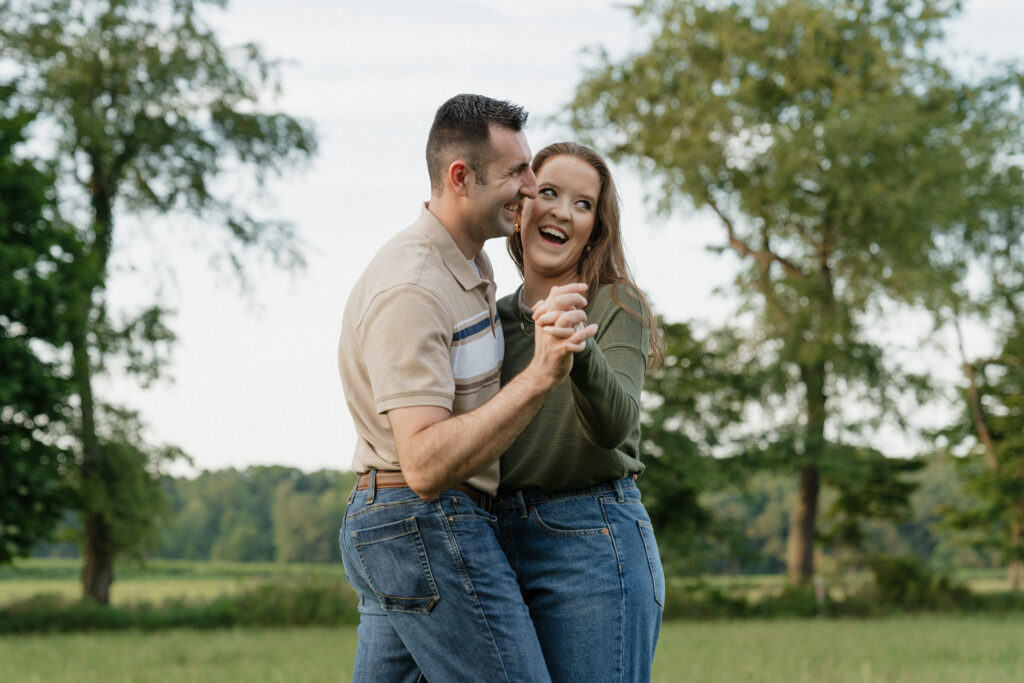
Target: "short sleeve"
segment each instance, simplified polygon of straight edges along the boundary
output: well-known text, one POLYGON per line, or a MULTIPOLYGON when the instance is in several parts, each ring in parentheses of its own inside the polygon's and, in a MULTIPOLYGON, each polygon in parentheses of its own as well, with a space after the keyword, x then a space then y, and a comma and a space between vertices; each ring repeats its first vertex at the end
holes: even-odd
POLYGON ((437 297, 419 285, 403 284, 379 293, 370 303, 358 324, 357 331, 377 411, 382 414, 394 408, 430 405, 452 410, 455 390, 450 358, 450 348, 454 319, 437 297))

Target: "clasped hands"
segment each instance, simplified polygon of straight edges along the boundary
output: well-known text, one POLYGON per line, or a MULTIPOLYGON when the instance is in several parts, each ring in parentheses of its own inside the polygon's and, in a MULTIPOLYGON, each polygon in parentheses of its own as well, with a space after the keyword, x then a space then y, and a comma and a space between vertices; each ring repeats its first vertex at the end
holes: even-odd
POLYGON ((586 325, 587 318, 585 310, 587 300, 584 295, 588 286, 580 282, 552 287, 547 297, 532 306, 536 340, 535 354, 540 353, 546 346, 548 351, 566 357, 571 367, 571 354, 583 351, 587 340, 595 335, 599 326, 595 324, 586 325))

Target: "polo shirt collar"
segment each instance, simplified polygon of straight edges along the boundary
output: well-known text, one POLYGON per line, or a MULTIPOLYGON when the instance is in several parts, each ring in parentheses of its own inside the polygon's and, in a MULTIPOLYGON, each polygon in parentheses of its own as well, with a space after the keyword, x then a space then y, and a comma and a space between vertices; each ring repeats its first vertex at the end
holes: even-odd
POLYGON ((475 272, 447 229, 423 204, 417 224, 438 251, 446 267, 465 290, 469 290, 493 280, 493 273, 489 261, 482 252, 474 257, 475 262, 480 271, 480 276, 475 272))

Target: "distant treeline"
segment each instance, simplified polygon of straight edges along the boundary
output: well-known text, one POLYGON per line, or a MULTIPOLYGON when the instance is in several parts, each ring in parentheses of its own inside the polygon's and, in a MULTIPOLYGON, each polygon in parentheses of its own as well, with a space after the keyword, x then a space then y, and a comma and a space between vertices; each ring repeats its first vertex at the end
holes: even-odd
MULTIPOLYGON (((149 556, 166 559, 324 563, 340 562, 337 537, 354 476, 351 472, 324 470, 310 473, 284 466, 262 466, 204 472, 194 478, 165 478, 164 485, 172 507, 163 525, 160 542, 149 556)), ((759 472, 742 483, 702 494, 702 504, 714 519, 695 535, 679 535, 666 528, 659 536, 661 551, 675 574, 709 573, 722 574, 780 573, 785 569, 786 533, 794 484, 790 477, 759 472)), ((912 514, 903 523, 881 522, 866 525, 866 546, 876 553, 915 556, 934 570, 945 571, 957 568, 997 566, 1000 558, 953 543, 949 530, 938 525, 942 508, 962 495, 959 481, 949 461, 936 457, 912 477, 920 483, 912 498, 912 514)), ((76 556, 77 548, 68 542, 40 545, 36 556, 76 556)), ((836 560, 835 551, 825 543, 822 550, 836 560)), ((644 491, 645 476, 638 481, 644 491)), ((828 493, 823 506, 829 508, 828 493)))
MULTIPOLYGON (((195 478, 164 478, 163 486, 170 502, 170 511, 162 525, 159 543, 148 555, 158 558, 194 560, 310 562, 317 563, 340 562, 338 532, 354 477, 353 473, 325 470, 309 473, 285 466, 258 466, 243 470, 229 469, 203 472, 195 478)), ((68 543, 40 545, 36 556, 70 556, 78 554, 76 547, 68 543)))

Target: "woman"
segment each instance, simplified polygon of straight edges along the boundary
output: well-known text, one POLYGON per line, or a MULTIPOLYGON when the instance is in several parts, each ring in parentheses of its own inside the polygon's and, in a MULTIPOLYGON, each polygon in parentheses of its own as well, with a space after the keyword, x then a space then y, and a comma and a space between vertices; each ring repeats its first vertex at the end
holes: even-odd
POLYGON ((532 164, 538 180, 538 197, 527 201, 508 249, 525 280, 521 288, 498 302, 506 348, 501 382, 509 381, 529 363, 533 350, 534 322, 548 309, 541 300, 552 286, 574 282, 588 283, 587 323, 597 323, 598 332, 574 358, 570 376, 554 391, 533 421, 502 457, 500 492, 493 506, 503 547, 515 570, 540 640, 553 681, 649 681, 664 599, 664 577, 650 521, 634 480, 644 469, 639 460, 641 386, 649 361, 659 363, 661 342, 650 308, 629 273, 620 236, 618 199, 607 165, 592 149, 573 143, 555 143, 538 152, 532 164))

